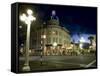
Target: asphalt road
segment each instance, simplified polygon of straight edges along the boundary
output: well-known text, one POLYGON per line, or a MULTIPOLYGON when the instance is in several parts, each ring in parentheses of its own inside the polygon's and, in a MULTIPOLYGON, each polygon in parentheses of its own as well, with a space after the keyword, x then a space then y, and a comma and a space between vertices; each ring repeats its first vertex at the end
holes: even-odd
MULTIPOLYGON (((51 69, 49 68, 54 69, 65 69, 68 68, 66 69, 75 68, 83 68, 96 67, 96 57, 94 56, 42 56, 42 59, 41 56, 32 56, 29 58, 30 62, 30 66, 32 70, 41 70, 42 67, 42 70, 51 69)), ((21 65, 20 63, 21 67, 20 65, 21 68, 24 63, 24 59, 25 61, 24 57, 20 57, 20 59, 21 65)))

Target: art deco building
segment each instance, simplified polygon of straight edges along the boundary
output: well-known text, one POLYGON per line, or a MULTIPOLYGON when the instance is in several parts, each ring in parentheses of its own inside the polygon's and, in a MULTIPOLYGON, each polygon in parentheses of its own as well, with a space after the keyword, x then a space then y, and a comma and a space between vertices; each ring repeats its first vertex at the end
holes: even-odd
POLYGON ((58 55, 62 53, 63 51, 64 53, 63 49, 65 49, 69 46, 71 42, 71 38, 69 33, 70 33, 66 28, 61 26, 60 23, 58 16, 56 16, 56 12, 54 11, 52 11, 52 14, 50 20, 49 20, 36 30, 37 31, 33 33, 31 39, 31 47, 36 50, 34 51, 36 52, 41 50, 44 55, 58 55))

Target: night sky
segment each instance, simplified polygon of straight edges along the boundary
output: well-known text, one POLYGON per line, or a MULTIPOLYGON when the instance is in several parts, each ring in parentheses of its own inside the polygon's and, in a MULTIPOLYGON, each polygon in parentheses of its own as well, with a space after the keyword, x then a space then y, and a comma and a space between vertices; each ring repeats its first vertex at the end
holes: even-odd
POLYGON ((35 17, 36 15, 37 21, 40 21, 40 23, 44 22, 45 20, 45 22, 50 18, 52 10, 55 10, 56 12, 56 14, 59 18, 60 22, 60 26, 64 26, 65 27, 69 30, 72 37, 76 40, 77 40, 75 37, 75 35, 82 34, 87 35, 91 34, 95 34, 96 36, 97 30, 97 8, 95 7, 86 7, 70 6, 63 6, 47 5, 21 5, 20 7, 20 11, 21 13, 25 12, 24 10, 28 8, 31 8, 34 12, 35 17))

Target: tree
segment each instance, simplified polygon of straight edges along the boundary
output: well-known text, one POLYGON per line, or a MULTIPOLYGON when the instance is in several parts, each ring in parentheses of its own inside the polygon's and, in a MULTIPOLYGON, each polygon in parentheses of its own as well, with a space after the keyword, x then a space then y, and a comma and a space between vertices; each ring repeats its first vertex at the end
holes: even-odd
POLYGON ((93 36, 89 36, 88 38, 90 41, 91 46, 93 43, 94 37, 93 36))

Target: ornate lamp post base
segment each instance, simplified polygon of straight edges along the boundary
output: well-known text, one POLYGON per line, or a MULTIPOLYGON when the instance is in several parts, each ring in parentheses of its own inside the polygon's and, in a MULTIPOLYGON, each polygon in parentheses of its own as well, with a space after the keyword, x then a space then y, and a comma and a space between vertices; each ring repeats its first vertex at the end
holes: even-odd
POLYGON ((30 66, 28 65, 24 65, 22 69, 24 71, 30 71, 30 66))

